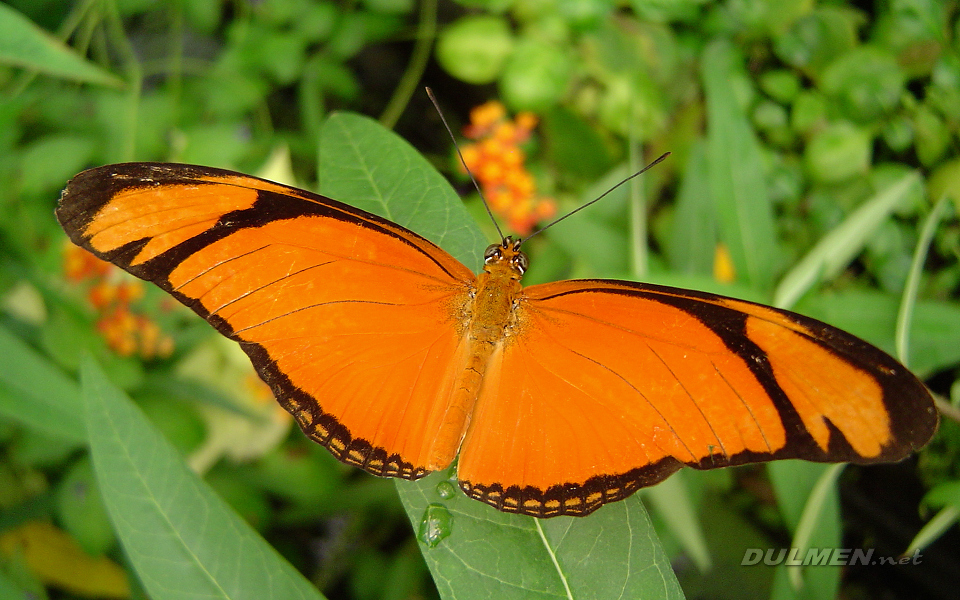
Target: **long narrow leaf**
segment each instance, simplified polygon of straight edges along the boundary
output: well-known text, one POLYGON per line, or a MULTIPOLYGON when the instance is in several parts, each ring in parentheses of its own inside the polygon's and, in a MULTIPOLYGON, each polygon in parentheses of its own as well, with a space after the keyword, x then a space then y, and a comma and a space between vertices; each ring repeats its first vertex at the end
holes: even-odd
POLYGON ((79 390, 76 383, 47 358, 37 352, 4 327, 0 327, 0 356, 4 357, 0 372, 0 412, 27 425, 66 440, 81 442, 87 440, 83 420, 77 417, 82 411, 79 390))
POLYGON ((916 298, 923 266, 927 256, 928 248, 938 225, 943 211, 948 206, 949 196, 943 196, 936 203, 930 213, 924 221, 916 246, 906 284, 903 292, 900 309, 898 312, 896 338, 897 344, 897 357, 904 365, 909 364, 909 348, 910 326, 916 302, 916 298))
POLYGON ((913 186, 919 185, 919 176, 915 173, 909 173, 865 202, 839 225, 823 237, 782 279, 775 293, 773 305, 784 308, 791 307, 804 293, 819 282, 828 280, 835 276, 857 256, 876 229, 907 196, 913 186))
POLYGON ((106 506, 125 550, 151 598, 158 600, 205 599, 244 600, 320 600, 322 596, 194 473, 190 471, 176 451, 148 421, 141 411, 108 381, 100 368, 89 358, 81 366, 83 396, 86 404, 86 418, 94 467, 106 506))
POLYGON ((0 4, 0 64, 26 68, 49 75, 79 82, 84 82, 120 88, 124 83, 115 76, 80 57, 64 44, 36 25, 23 15, 5 4, 0 4))
POLYGON ((732 83, 741 72, 737 54, 726 40, 710 43, 704 50, 701 74, 704 85, 708 115, 707 162, 711 192, 719 221, 719 232, 731 255, 738 278, 759 289, 767 289, 773 280, 777 263, 775 232, 772 206, 761 167, 763 163, 759 144, 746 117, 738 104, 732 83))

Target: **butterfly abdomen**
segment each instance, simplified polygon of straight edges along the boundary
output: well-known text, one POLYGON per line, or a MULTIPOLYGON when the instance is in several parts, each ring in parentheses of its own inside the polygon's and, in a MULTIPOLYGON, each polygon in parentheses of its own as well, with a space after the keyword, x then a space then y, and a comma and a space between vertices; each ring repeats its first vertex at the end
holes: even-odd
POLYGON ((453 367, 457 371, 456 380, 441 424, 430 450, 427 468, 431 470, 440 470, 450 465, 457 454, 470 421, 489 361, 494 352, 503 342, 507 329, 513 324, 515 300, 521 289, 519 276, 508 269, 491 268, 488 264, 484 272, 478 276, 476 285, 470 296, 463 346, 453 367))

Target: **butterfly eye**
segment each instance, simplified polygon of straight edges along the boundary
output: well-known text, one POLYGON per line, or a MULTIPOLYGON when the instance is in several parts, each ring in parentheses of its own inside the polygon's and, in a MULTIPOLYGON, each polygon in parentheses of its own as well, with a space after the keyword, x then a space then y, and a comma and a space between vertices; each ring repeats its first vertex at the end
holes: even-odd
POLYGON ((518 252, 514 257, 512 261, 513 264, 519 271, 522 275, 526 271, 529 265, 529 260, 527 256, 523 252, 518 252))
POLYGON ((495 259, 499 258, 501 255, 501 246, 498 244, 489 245, 484 254, 484 262, 488 263, 495 259))

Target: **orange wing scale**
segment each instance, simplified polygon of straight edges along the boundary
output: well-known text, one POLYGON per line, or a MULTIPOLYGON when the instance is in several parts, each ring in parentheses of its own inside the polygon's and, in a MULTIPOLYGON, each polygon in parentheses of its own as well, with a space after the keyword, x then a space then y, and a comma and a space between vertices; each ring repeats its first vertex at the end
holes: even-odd
POLYGON ((525 260, 515 240, 490 247, 484 272, 479 277, 432 243, 389 221, 322 196, 227 171, 183 165, 136 163, 91 169, 70 181, 56 214, 73 242, 166 290, 244 348, 263 379, 308 435, 343 461, 378 475, 415 479, 449 462, 459 446, 458 477, 466 494, 501 510, 538 516, 583 515, 659 481, 685 465, 703 469, 783 458, 867 463, 898 460, 925 444, 936 429, 937 415, 925 386, 884 352, 840 330, 793 313, 711 294, 626 282, 593 280, 569 281, 519 288, 525 260))

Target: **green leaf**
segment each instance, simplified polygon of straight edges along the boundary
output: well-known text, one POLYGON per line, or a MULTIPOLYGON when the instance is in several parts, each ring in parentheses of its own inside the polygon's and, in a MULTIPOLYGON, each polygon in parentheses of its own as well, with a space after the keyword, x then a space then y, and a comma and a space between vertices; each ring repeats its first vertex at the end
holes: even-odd
POLYGON ((939 508, 950 506, 956 509, 960 510, 960 481, 953 480, 941 483, 932 488, 925 496, 923 500, 926 505, 939 508))
POLYGON ((85 428, 79 417, 82 412, 79 390, 74 381, 67 376, 55 365, 5 328, 0 326, 0 356, 4 357, 0 373, 0 413, 41 431, 69 441, 82 442, 86 440, 85 428))
MULTIPOLYGON (((838 468, 834 465, 793 460, 773 462, 766 466, 780 509, 789 528, 797 535, 807 504, 825 471, 838 468)), ((839 583, 841 568, 833 566, 818 566, 804 570, 802 587, 797 588, 796 577, 782 563, 778 566, 771 598, 779 600, 798 598, 824 600, 835 598, 839 583)), ((817 504, 816 509, 819 513, 815 526, 810 529, 809 536, 804 535, 802 540, 795 539, 791 546, 799 542, 807 548, 837 548, 841 540, 838 490, 833 484, 819 489, 822 496, 811 501, 817 504)))
POLYGON ((94 468, 106 506, 126 552, 149 596, 157 600, 193 598, 253 599, 257 600, 320 599, 321 595, 194 473, 187 467, 174 449, 149 423, 139 409, 108 381, 100 368, 89 358, 81 365, 81 381, 94 468))
POLYGON ((443 599, 465 600, 475 598, 522 599, 527 600, 569 598, 585 599, 638 598, 683 598, 682 593, 641 502, 637 496, 605 506, 586 518, 562 517, 539 519, 503 513, 467 497, 441 472, 415 482, 398 482, 397 486, 414 528, 418 529, 430 506, 434 507, 429 516, 446 513, 449 521, 448 535, 428 542, 421 536, 421 549, 443 599))
POLYGON ((74 135, 58 135, 54 134, 42 137, 24 147, 20 171, 21 188, 24 194, 53 193, 61 188, 65 181, 89 164, 95 154, 97 143, 91 138, 74 135))
POLYGON ((356 114, 338 113, 331 116, 321 128, 319 173, 320 193, 383 217, 412 230, 442 247, 461 262, 475 270, 479 269, 483 252, 488 243, 449 183, 408 143, 373 120, 356 114))
POLYGON ((872 137, 869 131, 845 121, 840 121, 830 124, 815 133, 811 138, 804 151, 804 159, 806 170, 813 180, 826 183, 838 183, 856 177, 863 177, 870 167, 872 151, 872 137))
POLYGON ((57 520, 90 556, 98 556, 107 552, 116 544, 116 537, 104 505, 89 457, 85 454, 70 467, 56 492, 57 520))
POLYGON ((580 116, 571 110, 561 106, 555 106, 544 115, 543 126, 543 133, 551 160, 565 179, 581 178, 591 180, 598 178, 612 167, 610 154, 599 132, 580 116))
POLYGON ((706 94, 708 115, 707 164, 711 192, 719 220, 720 238, 727 246, 735 267, 737 278, 761 289, 765 289, 772 284, 777 263, 777 250, 772 207, 763 175, 763 163, 759 144, 746 117, 738 104, 732 83, 740 73, 737 56, 728 42, 718 41, 707 46, 703 53, 702 77, 706 94))
POLYGON ((832 98, 835 108, 849 118, 862 123, 873 121, 894 108, 900 101, 906 78, 895 57, 888 49, 867 45, 854 48, 838 57, 826 67, 820 80, 820 87, 832 98))
POLYGON ((684 175, 677 194, 677 202, 669 239, 664 249, 671 267, 678 272, 689 274, 712 275, 717 240, 716 227, 716 208, 710 196, 709 185, 706 166, 705 145, 701 142, 694 145, 691 149, 684 170, 684 175))
MULTIPOLYGON (((414 482, 397 482, 401 498, 416 530, 430 503, 443 505, 433 512, 449 512, 451 531, 433 547, 420 544, 443 598, 496 597, 500 598, 615 597, 614 590, 626 597, 681 598, 679 587, 640 501, 636 497, 604 508, 587 518, 557 518, 545 520, 506 514, 471 499, 445 481, 442 473, 414 482), (436 489, 440 483, 451 495, 442 499, 436 489)), ((486 242, 450 186, 411 146, 370 119, 350 114, 335 114, 321 129, 320 170, 322 193, 393 220, 438 243, 467 264, 477 264, 486 242)))
POLYGON ((897 358, 905 364, 909 364, 909 348, 910 326, 917 299, 917 295, 924 264, 928 254, 929 246, 936 230, 940 223, 941 215, 948 204, 947 196, 942 196, 935 204, 923 222, 914 251, 910 269, 904 287, 897 319, 896 338, 897 349, 896 354, 897 358))
POLYGON ((833 59, 852 48, 858 43, 857 29, 862 23, 862 14, 854 8, 846 6, 821 5, 807 15, 797 20, 786 33, 775 38, 774 50, 777 56, 786 63, 799 68, 810 74, 817 74, 833 59))
POLYGON ((438 40, 436 48, 436 57, 438 62, 448 73, 461 80, 475 85, 492 83, 500 74, 506 61, 513 49, 514 42, 508 21, 503 17, 488 15, 464 17, 445 27, 438 40))
POLYGON ((123 83, 120 79, 82 58, 61 42, 36 25, 20 13, 5 4, 0 4, 0 63, 33 70, 53 76, 75 81, 122 88, 123 83))
POLYGON ((515 111, 527 110, 537 112, 543 112, 559 102, 566 90, 572 75, 574 64, 567 50, 559 45, 528 37, 516 45, 505 66, 499 82, 500 93, 505 103, 515 111))

